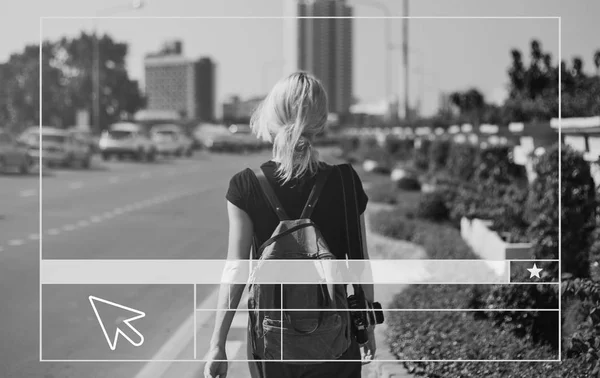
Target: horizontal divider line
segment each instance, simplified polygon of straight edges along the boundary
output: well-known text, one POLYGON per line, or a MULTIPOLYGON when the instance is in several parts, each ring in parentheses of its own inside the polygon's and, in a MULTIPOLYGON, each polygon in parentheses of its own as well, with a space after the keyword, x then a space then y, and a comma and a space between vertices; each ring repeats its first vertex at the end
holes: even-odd
MULTIPOLYGON (((539 360, 508 360, 471 360, 467 359, 449 360, 398 359, 391 360, 377 359, 372 360, 372 363, 377 362, 386 363, 391 362, 395 363, 404 362, 484 362, 499 362, 497 363, 508 362, 512 363, 519 362, 527 363, 534 362, 559 362, 563 361, 559 359, 539 360)), ((164 360, 160 359, 155 360, 133 359, 116 359, 112 360, 104 359, 71 359, 67 360, 55 359, 40 359, 40 362, 171 362, 207 362, 207 360, 199 359, 164 360)), ((218 362, 238 363, 257 362, 281 362, 281 360, 239 360, 211 360, 218 362)), ((357 362, 357 360, 284 360, 287 362, 352 362, 357 362)))
MULTIPOLYGON (((373 282, 334 282, 331 284, 341 284, 345 285, 358 284, 389 285, 560 285, 560 282, 434 282, 421 282, 423 281, 413 282, 409 281, 381 282, 377 281, 373 282)), ((247 284, 247 282, 163 282, 116 282, 88 282, 84 283, 72 282, 42 282, 42 285, 126 285, 222 285, 236 285, 247 284)), ((316 285, 326 283, 324 282, 259 282, 258 285, 303 285, 312 284, 316 285)))
MULTIPOLYGON (((407 309, 389 308, 391 309, 376 310, 372 309, 372 311, 395 312, 425 312, 464 311, 462 312, 471 311, 510 311, 533 312, 541 311, 550 312, 559 312, 560 308, 552 309, 407 309)), ((281 311, 281 309, 251 309, 243 308, 238 310, 230 309, 196 309, 196 311, 207 312, 230 311, 246 312, 259 311, 281 311)), ((351 309, 286 309, 283 311, 325 311, 340 312, 363 311, 360 309, 355 310, 351 309)))

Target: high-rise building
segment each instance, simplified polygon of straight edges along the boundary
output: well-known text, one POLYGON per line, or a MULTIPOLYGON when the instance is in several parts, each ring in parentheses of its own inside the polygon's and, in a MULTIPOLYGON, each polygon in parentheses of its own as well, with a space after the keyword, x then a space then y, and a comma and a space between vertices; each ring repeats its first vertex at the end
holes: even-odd
POLYGON ((213 121, 215 118, 215 79, 216 75, 214 62, 209 58, 205 57, 197 61, 195 66, 196 80, 196 90, 197 118, 202 121, 209 122, 213 121))
POLYGON ((352 17, 352 8, 343 0, 288 0, 285 10, 288 15, 308 18, 289 18, 285 27, 286 37, 284 41, 286 52, 286 74, 299 70, 310 72, 322 81, 328 93, 330 111, 341 115, 348 114, 353 99, 353 77, 352 18, 309 18, 313 17, 352 17))
POLYGON ((165 44, 159 52, 149 54, 144 58, 146 95, 148 99, 148 110, 177 111, 183 118, 210 121, 214 120, 215 78, 215 66, 211 59, 205 58, 195 61, 184 56, 181 41, 173 41, 165 44))

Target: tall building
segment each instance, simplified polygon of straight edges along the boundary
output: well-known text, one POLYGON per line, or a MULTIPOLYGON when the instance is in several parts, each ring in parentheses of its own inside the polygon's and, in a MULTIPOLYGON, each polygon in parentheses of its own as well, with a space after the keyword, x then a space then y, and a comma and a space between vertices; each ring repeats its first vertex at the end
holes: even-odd
POLYGON ((149 54, 144 58, 146 91, 148 102, 147 108, 151 110, 172 111, 178 112, 183 118, 210 121, 214 120, 215 78, 215 65, 208 57, 195 61, 184 56, 181 41, 173 41, 165 44, 159 52, 149 54))
POLYGON ((197 61, 195 66, 196 80, 196 85, 197 113, 198 117, 201 121, 210 122, 215 119, 215 79, 216 75, 214 62, 209 58, 205 57, 197 61))
POLYGON ((341 115, 348 114, 353 99, 353 75, 352 18, 309 18, 313 17, 351 17, 353 13, 351 7, 347 5, 345 0, 287 0, 285 10, 288 15, 308 18, 289 18, 285 27, 286 37, 284 41, 286 53, 286 74, 299 70, 308 71, 320 79, 328 92, 330 111, 341 115))

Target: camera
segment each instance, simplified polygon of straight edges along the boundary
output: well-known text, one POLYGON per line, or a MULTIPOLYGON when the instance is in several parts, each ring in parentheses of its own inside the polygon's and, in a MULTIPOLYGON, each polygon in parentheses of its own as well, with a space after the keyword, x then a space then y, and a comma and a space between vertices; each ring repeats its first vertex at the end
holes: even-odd
POLYGON ((351 311, 352 329, 358 343, 363 344, 368 341, 368 335, 367 328, 369 325, 382 324, 384 320, 383 312, 381 304, 378 302, 373 302, 369 309, 366 300, 361 300, 354 294, 348 296, 348 301, 351 311))

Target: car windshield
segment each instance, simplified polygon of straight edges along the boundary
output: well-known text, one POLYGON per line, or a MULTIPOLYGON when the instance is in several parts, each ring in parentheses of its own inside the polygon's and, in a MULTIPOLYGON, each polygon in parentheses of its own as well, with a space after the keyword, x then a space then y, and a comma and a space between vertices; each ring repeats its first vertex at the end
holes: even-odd
POLYGON ((132 134, 132 132, 123 130, 112 130, 107 132, 109 134, 111 138, 116 139, 122 139, 129 138, 132 134))

